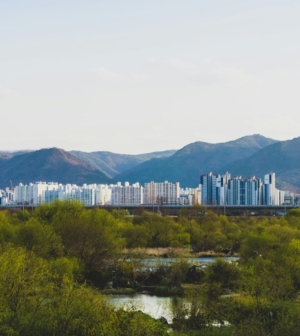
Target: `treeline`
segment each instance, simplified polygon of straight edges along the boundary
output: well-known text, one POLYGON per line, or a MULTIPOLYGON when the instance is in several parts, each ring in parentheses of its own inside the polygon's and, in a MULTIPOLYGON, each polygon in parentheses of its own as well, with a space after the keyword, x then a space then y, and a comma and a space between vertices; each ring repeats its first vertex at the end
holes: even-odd
POLYGON ((238 253, 241 261, 229 263, 220 260, 205 268, 197 268, 182 260, 174 264, 168 269, 161 267, 163 285, 181 287, 189 304, 184 303, 183 298, 174 298, 174 313, 173 334, 181 335, 205 335, 297 335, 300 321, 298 297, 300 286, 300 210, 292 210, 283 218, 257 218, 251 217, 229 218, 212 213, 200 207, 181 214, 179 218, 163 217, 156 214, 144 213, 139 216, 131 217, 124 211, 87 210, 78 203, 57 202, 39 207, 31 214, 25 210, 18 213, 0 211, 0 335, 166 335, 169 327, 140 312, 128 312, 113 309, 96 287, 100 283, 111 280, 113 271, 123 272, 134 283, 139 275, 134 263, 123 260, 122 253, 124 248, 130 251, 138 247, 189 247, 192 252, 209 251, 228 253, 238 253), (212 327, 217 322, 223 325, 226 320, 230 325, 223 328, 212 327), (194 276, 186 277, 194 269, 194 276))
POLYGON ((96 335, 167 335, 166 328, 163 324, 140 312, 126 312, 122 310, 114 310, 96 288, 87 283, 86 278, 91 272, 104 270, 105 261, 110 259, 123 245, 123 240, 118 230, 118 221, 111 215, 104 211, 87 212, 80 204, 59 203, 39 208, 31 215, 27 211, 11 214, 5 211, 0 211, 0 335, 37 335, 96 335))

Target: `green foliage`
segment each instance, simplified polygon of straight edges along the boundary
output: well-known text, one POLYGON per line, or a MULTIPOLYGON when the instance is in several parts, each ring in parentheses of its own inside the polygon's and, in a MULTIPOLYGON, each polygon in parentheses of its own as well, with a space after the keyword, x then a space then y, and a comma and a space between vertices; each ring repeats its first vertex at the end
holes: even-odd
POLYGON ((286 221, 288 222, 290 226, 297 227, 295 228, 300 229, 300 210, 298 209, 293 209, 289 211, 285 217, 286 221))
POLYGON ((142 225, 146 230, 148 239, 147 246, 150 247, 180 247, 190 242, 190 235, 186 232, 182 226, 174 222, 173 218, 167 217, 162 217, 158 215, 144 212, 139 218, 134 220, 134 224, 138 225, 142 225))
MULTIPOLYGON (((14 227, 10 224, 6 222, 1 222, 1 217, 0 220, 0 243, 2 246, 6 243, 12 242, 13 241, 15 236, 16 228, 14 227)), ((1 212, 0 214, 1 216, 1 212)))
POLYGON ((102 266, 103 258, 112 255, 121 245, 116 229, 116 225, 113 218, 107 213, 99 210, 89 212, 85 212, 81 214, 75 214, 74 217, 68 218, 60 217, 56 216, 54 224, 54 229, 61 237, 68 255, 81 259, 90 270, 96 270, 102 266))
POLYGON ((286 216, 287 220, 288 219, 292 217, 295 217, 300 218, 300 210, 298 209, 292 209, 291 211, 290 209, 286 216))
POLYGON ((127 313, 121 310, 117 312, 117 316, 119 325, 119 334, 117 335, 124 336, 132 335, 139 336, 165 336, 169 335, 166 328, 160 321, 156 320, 145 314, 139 311, 136 312, 134 311, 127 313))
POLYGON ((294 209, 283 218, 265 218, 242 217, 230 218, 207 211, 202 212, 195 209, 177 219, 148 213, 130 218, 124 213, 110 212, 98 209, 88 210, 78 203, 66 201, 38 207, 33 214, 0 211, 0 335, 166 335, 167 326, 140 312, 114 311, 97 290, 87 285, 95 279, 94 284, 111 280, 113 274, 120 274, 133 288, 137 278, 146 279, 150 272, 141 261, 131 259, 130 250, 139 247, 182 247, 190 244, 194 251, 214 251, 218 253, 239 253, 240 261, 228 263, 220 259, 202 268, 201 275, 191 284, 185 284, 187 271, 193 265, 182 258, 170 265, 161 262, 155 270, 159 287, 156 293, 181 294, 185 287, 184 298, 175 297, 173 305, 174 321, 174 335, 267 335, 298 335, 300 309, 298 299, 300 287, 300 221, 299 210, 294 209), (130 261, 120 258, 123 246, 128 248, 130 261), (217 322, 221 324, 228 320, 231 326, 219 328, 212 326, 217 322))
POLYGON ((78 285, 74 280, 79 269, 78 262, 64 258, 59 258, 52 262, 38 257, 21 248, 11 248, 0 256, 0 335, 9 335, 35 336, 42 335, 115 335, 166 335, 166 328, 159 322, 144 314, 138 313, 128 313, 121 311, 116 312, 109 306, 104 298, 95 290, 84 285, 78 285))
POLYGON ((126 210, 120 209, 122 210, 113 209, 111 213, 111 214, 115 219, 126 220, 129 218, 129 214, 128 210, 126 210))
POLYGON ((62 257, 51 260, 51 261, 49 265, 51 273, 53 274, 53 278, 57 283, 57 281, 61 281, 65 277, 74 281, 78 280, 81 281, 84 268, 82 263, 77 259, 75 258, 71 258, 62 257))
POLYGON ((126 261, 124 260, 118 260, 116 263, 114 270, 117 275, 121 278, 125 278, 131 284, 133 284, 138 275, 139 271, 143 266, 139 260, 126 261))
POLYGON ((181 284, 185 282, 187 272, 192 265, 190 262, 185 259, 180 259, 178 260, 173 262, 168 271, 164 280, 165 283, 169 285, 175 286, 179 286, 181 284))
POLYGON ((20 221, 24 222, 28 221, 31 216, 27 209, 24 209, 18 213, 17 217, 20 221))
POLYGON ((47 301, 51 299, 54 293, 54 288, 53 283, 48 279, 52 277, 47 266, 46 262, 39 258, 33 256, 29 256, 27 252, 22 249, 10 249, 0 256, 0 305, 1 309, 0 320, 0 325, 5 326, 8 332, 10 330, 17 332, 24 332, 24 334, 29 334, 24 330, 28 329, 28 333, 32 324, 43 317, 46 312, 47 301))
POLYGON ((195 218, 189 221, 184 217, 179 217, 179 222, 185 229, 190 235, 192 249, 196 252, 201 251, 206 251, 213 250, 217 252, 221 252, 227 250, 232 252, 236 252, 239 246, 238 243, 241 237, 241 231, 238 225, 234 222, 230 221, 224 215, 218 216, 209 210, 206 215, 201 216, 196 219, 195 218))
POLYGON ((146 247, 148 244, 149 239, 149 235, 148 231, 146 227, 142 225, 133 225, 133 224, 129 222, 124 222, 126 223, 119 224, 119 229, 122 235, 122 237, 124 237, 126 241, 126 247, 130 249, 140 247, 146 247))
POLYGON ((25 247, 28 251, 32 251, 37 255, 44 258, 57 257, 63 255, 63 246, 60 238, 54 231, 53 227, 47 225, 41 224, 36 218, 31 218, 24 224, 19 227, 16 235, 15 244, 21 246, 25 247))
POLYGON ((35 209, 34 216, 43 222, 50 224, 57 218, 63 219, 64 218, 66 219, 70 217, 78 216, 79 214, 84 212, 84 206, 78 202, 64 201, 56 200, 51 203, 47 204, 44 204, 40 206, 35 209))
POLYGON ((216 261, 207 266, 205 273, 205 281, 210 284, 215 283, 220 284, 223 289, 230 290, 234 290, 237 282, 240 276, 240 269, 237 263, 233 261, 231 262, 225 261, 222 259, 218 258, 216 261))
POLYGON ((122 247, 123 243, 118 231, 118 227, 116 219, 106 211, 97 209, 88 211, 80 203, 68 202, 56 202, 51 205, 44 205, 40 208, 38 208, 36 216, 49 224, 53 225, 54 230, 61 238, 63 244, 68 256, 75 257, 81 260, 85 265, 87 271, 93 271, 101 269, 105 258, 110 257, 122 247))
POLYGON ((203 312, 203 306, 197 294, 193 292, 193 296, 189 297, 188 301, 177 297, 173 298, 172 303, 172 309, 174 318, 173 321, 174 328, 182 332, 187 332, 191 330, 201 330, 206 329, 208 322, 207 318, 203 312))

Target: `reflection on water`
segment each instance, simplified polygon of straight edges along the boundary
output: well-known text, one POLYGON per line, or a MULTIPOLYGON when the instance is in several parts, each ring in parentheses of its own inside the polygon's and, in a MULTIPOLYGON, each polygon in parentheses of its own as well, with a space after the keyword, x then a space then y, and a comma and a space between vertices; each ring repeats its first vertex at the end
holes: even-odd
MULTIPOLYGON (((143 265, 143 268, 151 270, 155 270, 158 266, 163 264, 165 265, 172 264, 172 263, 180 260, 180 258, 146 258, 144 259, 140 259, 141 265, 143 265)), ((182 258, 182 260, 184 260, 188 262, 192 265, 202 264, 203 265, 214 262, 218 258, 212 257, 200 257, 198 258, 182 258)), ((222 259, 229 262, 240 260, 239 259, 238 257, 223 257, 220 259, 222 259)), ((139 259, 133 259, 137 261, 139 259)))
POLYGON ((136 294, 131 296, 127 295, 114 295, 110 298, 109 303, 116 308, 122 308, 126 310, 133 310, 137 311, 139 310, 157 319, 163 317, 167 319, 168 323, 172 323, 172 319, 171 302, 172 298, 168 297, 162 297, 152 296, 145 294, 136 294))
MULTIPOLYGON (((172 297, 158 297, 153 295, 143 294, 135 294, 133 295, 112 295, 109 300, 109 302, 113 307, 118 308, 122 308, 128 310, 141 311, 148 314, 154 318, 158 318, 163 317, 167 319, 168 323, 172 323, 173 316, 171 307, 172 305, 172 297)), ((169 264, 179 260, 181 258, 148 258, 146 259, 142 259, 140 260, 143 265, 143 268, 152 269, 154 270, 159 264, 169 264)), ((200 264, 204 265, 215 261, 217 259, 213 257, 201 257, 199 258, 184 258, 189 262, 194 265, 200 264)), ((229 262, 236 261, 240 258, 234 257, 222 257, 223 260, 227 260, 229 262)))
MULTIPOLYGON (((176 261, 181 260, 180 258, 144 258, 140 261, 146 264, 154 264, 158 262, 163 263, 172 263, 176 261)), ((216 261, 217 258, 213 257, 201 257, 195 258, 190 257, 192 258, 181 258, 191 263, 202 263, 200 264, 207 263, 211 263, 215 261, 216 261)), ((221 259, 231 262, 232 261, 236 261, 240 259, 237 257, 221 257, 221 259)))

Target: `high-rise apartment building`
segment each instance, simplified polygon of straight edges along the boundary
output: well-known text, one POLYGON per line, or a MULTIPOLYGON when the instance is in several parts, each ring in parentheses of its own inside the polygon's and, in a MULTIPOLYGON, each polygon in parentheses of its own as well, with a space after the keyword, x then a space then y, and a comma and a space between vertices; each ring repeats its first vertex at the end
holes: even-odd
POLYGON ((101 184, 96 186, 95 195, 95 201, 96 205, 109 205, 111 204, 112 196, 112 189, 107 185, 106 185, 101 184))
POLYGON ((166 181, 162 183, 156 183, 152 181, 152 182, 144 184, 144 203, 147 204, 176 204, 179 202, 180 194, 180 186, 178 182, 174 184, 175 183, 170 183, 166 181))
POLYGON ((275 177, 275 173, 269 173, 264 176, 264 181, 263 200, 263 204, 266 205, 276 205, 277 203, 278 198, 276 189, 275 184, 276 180, 275 177))
POLYGON ((243 178, 240 176, 236 176, 228 181, 228 200, 227 205, 260 205, 262 200, 262 184, 261 180, 254 177, 248 178, 243 178))
POLYGON ((217 196, 216 181, 219 175, 213 174, 211 172, 207 174, 203 174, 200 176, 201 194, 202 200, 201 198, 201 203, 205 205, 217 205, 217 196))
POLYGON ((113 201, 113 205, 121 206, 126 205, 132 206, 137 205, 143 204, 143 197, 144 195, 143 190, 144 188, 137 183, 131 185, 130 186, 128 182, 125 182, 124 187, 120 184, 113 188, 113 198, 112 196, 113 201))
POLYGON ((222 205, 227 203, 227 185, 230 178, 230 174, 226 173, 223 175, 218 174, 214 174, 210 173, 201 175, 200 178, 201 200, 201 203, 205 205, 222 205))

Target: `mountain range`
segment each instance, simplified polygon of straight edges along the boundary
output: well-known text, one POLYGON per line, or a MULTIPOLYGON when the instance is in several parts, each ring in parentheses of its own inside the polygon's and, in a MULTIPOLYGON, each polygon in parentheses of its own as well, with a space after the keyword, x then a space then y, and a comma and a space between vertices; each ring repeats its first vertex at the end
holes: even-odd
POLYGON ((11 185, 11 180, 14 185, 20 183, 27 184, 31 182, 41 181, 67 183, 74 183, 78 184, 89 183, 110 183, 113 181, 100 171, 77 158, 64 150, 56 148, 52 148, 48 149, 43 149, 22 154, 13 155, 10 159, 4 159, 0 160, 0 187, 4 188, 11 185))
POLYGON ((288 190, 300 193, 300 138, 284 141, 278 141, 255 134, 231 141, 222 143, 214 144, 203 142, 192 143, 178 150, 171 150, 135 155, 120 154, 102 151, 88 153, 80 151, 66 151, 56 148, 43 149, 35 151, 18 151, 14 152, 0 151, 0 189, 9 186, 11 180, 14 185, 20 182, 25 183, 40 181, 81 184, 86 183, 114 183, 118 181, 123 182, 127 181, 131 183, 138 182, 142 183, 152 181, 161 182, 167 180, 171 182, 179 182, 184 187, 196 187, 199 183, 199 175, 210 172, 219 173, 230 172, 232 176, 239 175, 246 177, 254 175, 260 177, 271 171, 276 173, 277 179, 277 187, 283 190, 288 190))
POLYGON ((165 151, 157 152, 136 155, 118 154, 114 153, 105 151, 100 151, 88 153, 80 151, 70 151, 71 154, 95 168, 99 170, 109 177, 113 178, 117 175, 127 170, 132 168, 145 161, 147 161, 153 158, 161 158, 170 156, 174 154, 177 150, 169 150, 165 151))
POLYGON ((202 142, 196 142, 188 145, 179 150, 170 157, 158 159, 152 159, 123 172, 115 177, 118 181, 128 181, 131 183, 139 181, 141 184, 150 180, 159 181, 163 181, 167 180, 180 182, 181 186, 197 186, 199 183, 199 175, 211 171, 217 173, 223 171, 223 167, 238 160, 245 159, 261 149, 276 142, 276 140, 266 138, 260 135, 244 136, 239 139, 225 143, 213 144, 202 142))
POLYGON ((13 157, 14 156, 27 153, 32 151, 28 150, 20 150, 18 151, 0 151, 0 161, 3 160, 7 160, 13 157))
POLYGON ((272 171, 276 173, 276 178, 289 184, 300 188, 300 137, 291 140, 278 142, 264 148, 243 160, 236 161, 229 164, 224 167, 223 170, 229 171, 234 175, 242 175, 247 176, 251 175, 262 176, 267 172, 272 171))

